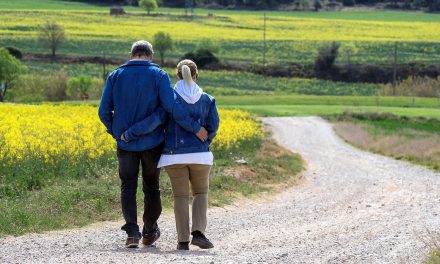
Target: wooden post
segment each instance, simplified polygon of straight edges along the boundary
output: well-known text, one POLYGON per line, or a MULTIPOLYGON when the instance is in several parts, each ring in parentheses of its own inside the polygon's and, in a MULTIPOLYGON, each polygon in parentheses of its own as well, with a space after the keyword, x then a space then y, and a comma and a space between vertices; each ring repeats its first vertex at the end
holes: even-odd
POLYGON ((103 76, 102 74, 104 81, 105 82, 107 78, 106 63, 106 57, 104 52, 102 52, 103 58, 102 62, 103 72, 103 76))
POLYGON ((397 82, 397 42, 395 42, 394 51, 394 55, 393 72, 393 96, 396 96, 397 82))
POLYGON ((263 36, 263 66, 265 70, 266 66, 266 14, 264 11, 264 15, 263 19, 264 21, 263 36))

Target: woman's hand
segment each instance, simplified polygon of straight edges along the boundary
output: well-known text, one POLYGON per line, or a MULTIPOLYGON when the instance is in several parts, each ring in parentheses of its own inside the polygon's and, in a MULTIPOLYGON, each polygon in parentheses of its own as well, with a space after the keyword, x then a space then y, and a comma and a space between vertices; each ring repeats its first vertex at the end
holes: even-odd
POLYGON ((126 133, 122 133, 121 137, 120 138, 121 140, 128 143, 129 141, 125 138, 124 134, 126 133))
POLYGON ((203 142, 205 142, 208 138, 208 134, 207 130, 203 127, 201 127, 199 131, 199 132, 196 133, 196 136, 203 142))

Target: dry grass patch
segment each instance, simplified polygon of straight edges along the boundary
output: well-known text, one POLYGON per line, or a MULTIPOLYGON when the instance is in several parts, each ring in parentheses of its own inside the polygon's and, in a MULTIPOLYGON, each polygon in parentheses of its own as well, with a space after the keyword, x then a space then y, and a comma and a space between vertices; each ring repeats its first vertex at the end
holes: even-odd
POLYGON ((368 124, 364 124, 349 122, 336 122, 334 125, 335 132, 347 142, 362 149, 382 154, 396 158, 410 161, 422 165, 427 166, 435 170, 440 171, 440 135, 426 132, 422 132, 409 129, 405 129, 396 134, 374 133, 371 132, 371 126, 368 124))

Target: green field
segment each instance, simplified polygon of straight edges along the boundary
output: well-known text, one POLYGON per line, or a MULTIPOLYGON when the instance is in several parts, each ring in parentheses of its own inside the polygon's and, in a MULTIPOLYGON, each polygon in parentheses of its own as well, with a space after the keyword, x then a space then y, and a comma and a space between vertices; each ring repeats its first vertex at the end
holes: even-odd
MULTIPOLYGON (((261 16, 265 12, 273 16, 278 17, 289 16, 287 17, 306 18, 337 19, 350 20, 381 21, 400 21, 405 22, 409 20, 416 22, 439 22, 438 14, 428 14, 420 12, 407 12, 385 11, 364 11, 342 12, 338 11, 316 12, 299 12, 277 11, 253 11, 217 10, 203 9, 195 8, 195 15, 206 15, 210 13, 219 15, 223 14, 238 15, 261 16)), ((11 10, 60 10, 105 11, 109 10, 107 6, 99 6, 80 2, 76 2, 57 0, 16 0, 12 1, 4 0, 0 0, 0 9, 11 10)), ((160 8, 155 12, 167 14, 177 14, 185 12, 181 9, 165 8, 160 8)), ((142 9, 128 6, 123 9, 132 12, 144 12, 142 9)))
POLYGON ((327 105, 239 105, 231 106, 229 105, 225 106, 218 104, 222 107, 227 108, 236 108, 255 113, 261 116, 322 116, 341 113, 347 111, 351 111, 391 113, 401 116, 423 117, 440 119, 440 109, 420 108, 385 107, 361 106, 355 107, 357 106, 327 105))
MULTIPOLYGON (((158 9, 162 15, 148 16, 139 8, 130 7, 126 10, 132 14, 118 17, 108 16, 108 7, 60 1, 10 1, 0 0, 0 46, 13 45, 27 52, 48 52, 35 38, 39 26, 48 20, 54 20, 64 26, 70 40, 60 49, 62 54, 100 55, 104 52, 108 56, 125 56, 132 42, 139 39, 151 39, 155 32, 164 31, 169 32, 175 41, 175 48, 169 55, 173 58, 180 58, 185 53, 194 49, 201 36, 212 40, 222 47, 218 57, 226 61, 240 61, 254 64, 262 62, 263 45, 262 40, 263 33, 262 12, 197 10, 195 17, 182 16, 182 9, 158 9), (207 17, 206 13, 215 13, 215 17, 207 17)), ((339 41, 343 45, 354 44, 359 52, 350 59, 355 62, 375 62, 388 63, 392 62, 394 42, 398 41, 399 62, 426 61, 439 64, 440 19, 439 15, 411 12, 284 12, 272 11, 267 13, 267 59, 271 63, 312 62, 319 46, 330 41, 339 41)), ((347 58, 341 56, 338 62, 346 62, 347 58)))
MULTIPOLYGON (((360 95, 365 96, 374 95, 380 87, 380 84, 335 82, 325 80, 298 78, 281 78, 264 76, 245 72, 231 71, 218 71, 200 70, 198 84, 207 92, 214 95, 243 95, 266 94, 270 95, 277 94, 293 94, 334 95, 360 95)), ((66 71, 70 76, 87 75, 98 78, 102 78, 103 72, 102 65, 96 64, 71 64, 67 65, 27 61, 24 61, 28 68, 28 73, 39 74, 52 74, 57 71, 62 70, 66 71)), ((174 68, 164 68, 169 74, 174 83, 176 80, 174 68)), ((110 71, 117 67, 116 65, 107 65, 107 70, 110 71)))
MULTIPOLYGON (((400 116, 417 117, 440 119, 440 100, 435 98, 389 97, 357 96, 324 96, 302 95, 255 95, 249 96, 246 95, 242 96, 216 96, 216 102, 220 108, 233 109, 240 109, 254 113, 260 116, 327 116, 336 114, 340 114, 347 111, 356 112, 367 112, 390 113, 400 116)), ((74 104, 80 104, 85 102, 72 101, 61 103, 74 104)), ((85 104, 99 105, 99 101, 90 101, 85 104)))
POLYGON ((305 116, 316 115, 323 116, 341 113, 347 111, 389 112, 401 116, 416 116, 440 119, 440 100, 432 98, 385 97, 342 96, 311 96, 291 95, 269 96, 260 95, 262 96, 231 96, 217 97, 218 104, 222 107, 227 108, 237 108, 255 113, 261 116, 305 116))

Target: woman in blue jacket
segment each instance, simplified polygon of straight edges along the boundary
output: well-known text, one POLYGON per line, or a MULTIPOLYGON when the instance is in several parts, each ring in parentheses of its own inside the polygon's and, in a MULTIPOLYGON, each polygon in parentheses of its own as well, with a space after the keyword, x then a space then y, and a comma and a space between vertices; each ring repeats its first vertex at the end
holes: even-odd
POLYGON ((205 127, 208 132, 208 139, 203 142, 194 135, 183 128, 171 118, 166 127, 165 146, 158 167, 164 167, 170 178, 174 197, 174 208, 178 241, 177 250, 189 250, 190 229, 189 224, 189 186, 190 184, 193 197, 192 210, 191 244, 195 245, 203 249, 213 248, 213 244, 206 238, 205 233, 207 222, 207 215, 209 180, 210 169, 213 164, 213 155, 210 149, 210 145, 217 132, 219 125, 219 118, 214 97, 205 93, 195 82, 198 76, 197 64, 190 60, 182 60, 177 66, 177 75, 179 79, 175 86, 175 91, 179 100, 188 110, 193 119, 198 121, 201 126, 205 127))

